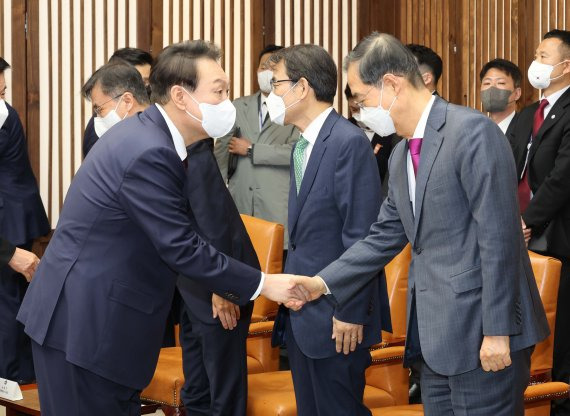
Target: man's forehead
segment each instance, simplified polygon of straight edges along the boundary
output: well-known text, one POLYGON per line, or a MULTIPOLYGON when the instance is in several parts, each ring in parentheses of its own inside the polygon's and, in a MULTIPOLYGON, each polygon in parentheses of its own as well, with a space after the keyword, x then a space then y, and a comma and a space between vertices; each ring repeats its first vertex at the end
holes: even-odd
POLYGON ((200 59, 197 61, 198 83, 199 84, 203 83, 208 84, 212 84, 216 83, 225 84, 229 83, 229 79, 220 64, 216 61, 209 59, 200 59))

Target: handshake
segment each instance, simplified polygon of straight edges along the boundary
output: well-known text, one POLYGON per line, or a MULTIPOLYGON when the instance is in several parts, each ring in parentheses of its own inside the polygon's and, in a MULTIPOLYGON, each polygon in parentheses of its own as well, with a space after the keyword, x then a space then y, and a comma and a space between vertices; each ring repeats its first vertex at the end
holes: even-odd
POLYGON ((305 303, 318 299, 322 295, 327 293, 327 288, 322 278, 318 276, 312 277, 284 274, 266 274, 261 294, 270 299, 286 306, 286 307, 296 311, 301 309, 305 303))

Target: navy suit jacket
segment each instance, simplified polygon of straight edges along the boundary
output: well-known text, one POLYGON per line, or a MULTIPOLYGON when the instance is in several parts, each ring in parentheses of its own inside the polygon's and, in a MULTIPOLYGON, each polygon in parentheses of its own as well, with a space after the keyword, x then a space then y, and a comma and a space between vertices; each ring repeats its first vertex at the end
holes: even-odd
POLYGON ((92 116, 89 121, 85 129, 84 133, 82 146, 83 156, 85 158, 93 146, 98 140, 99 138, 96 133, 94 127, 94 116, 92 116))
POLYGON ((30 164, 25 136, 18 114, 10 105, 6 104, 9 114, 4 124, 0 130, 0 235, 14 246, 27 244, 36 238, 46 234, 51 230, 40 196, 37 183, 30 164))
POLYGON ((152 378, 159 352, 178 273, 200 282, 206 287, 237 304, 247 304, 260 284, 260 272, 220 253, 201 239, 190 225, 184 189, 186 178, 183 165, 175 149, 167 124, 156 106, 151 106, 147 110, 117 124, 105 134, 78 171, 68 191, 57 227, 23 302, 17 319, 25 325, 25 332, 37 343, 64 351, 68 361, 117 383, 136 389, 143 389, 152 378))
MULTIPOLYGON (((292 161, 289 201, 289 249, 285 267, 285 273, 313 276, 336 259, 355 242, 367 235, 370 227, 377 217, 382 200, 380 181, 377 165, 369 141, 361 130, 333 110, 325 121, 312 150, 298 195, 292 161)), ((329 297, 323 297, 306 305, 299 312, 289 311, 292 329, 298 346, 305 355, 314 359, 327 358, 337 355, 335 341, 331 339, 333 315, 341 321, 364 325, 364 340, 357 348, 367 348, 381 340, 381 329, 391 330, 389 309, 385 278, 381 273, 381 278, 372 280, 344 306, 338 308, 329 297)), ((281 309, 278 321, 282 321, 285 311, 281 309)))
MULTIPOLYGON (((189 205, 189 217, 194 228, 202 238, 221 252, 255 268, 260 269, 258 258, 235 204, 222 177, 213 153, 213 140, 209 138, 197 142, 187 147, 188 155, 187 181, 185 189, 189 205)), ((220 324, 219 318, 212 318, 212 292, 199 283, 181 276, 178 280, 177 286, 189 312, 195 319, 208 324, 220 324)), ((253 309, 253 301, 241 307, 240 319, 249 319, 253 309)))
POLYGON ((5 240, 0 237, 0 268, 1 268, 8 264, 13 256, 15 251, 16 247, 11 244, 6 240, 5 240))

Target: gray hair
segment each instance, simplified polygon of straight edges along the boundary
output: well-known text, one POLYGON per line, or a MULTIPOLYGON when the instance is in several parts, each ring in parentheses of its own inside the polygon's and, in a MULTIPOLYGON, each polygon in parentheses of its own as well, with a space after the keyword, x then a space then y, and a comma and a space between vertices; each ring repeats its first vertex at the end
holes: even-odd
POLYGON ((397 38, 385 33, 374 32, 358 43, 356 47, 348 54, 344 61, 344 69, 346 70, 351 63, 359 62, 359 75, 363 83, 369 85, 380 85, 384 75, 389 73, 406 78, 415 88, 420 88, 424 86, 416 58, 397 38))
POLYGON ((81 92, 84 97, 91 100, 91 92, 96 85, 100 86, 102 93, 110 97, 115 97, 123 94, 126 92, 130 92, 139 104, 144 105, 150 103, 142 77, 136 68, 126 63, 120 63, 119 62, 106 64, 99 68, 89 79, 82 88, 81 92))

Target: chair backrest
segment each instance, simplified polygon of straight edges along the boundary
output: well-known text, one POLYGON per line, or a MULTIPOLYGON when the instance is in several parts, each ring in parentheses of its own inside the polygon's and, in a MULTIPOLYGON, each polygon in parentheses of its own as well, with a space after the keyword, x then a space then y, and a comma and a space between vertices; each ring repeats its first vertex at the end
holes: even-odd
POLYGON ((544 308, 551 333, 549 337, 540 343, 536 345, 535 349, 531 358, 531 375, 547 374, 551 371, 553 363, 553 347, 558 290, 560 278, 561 262, 554 258, 545 256, 529 251, 529 255, 533 271, 544 308))
MULTIPOLYGON (((246 215, 242 214, 241 217, 257 255, 262 271, 266 273, 281 273, 283 265, 283 249, 284 229, 283 225, 246 215)), ((274 316, 277 312, 278 308, 278 304, 262 296, 255 300, 252 321, 263 319, 274 316)))
POLYGON ((411 247, 409 243, 385 268, 388 295, 390 305, 393 333, 382 332, 382 341, 392 345, 404 342, 406 337, 406 307, 409 266, 411 261, 411 247))

